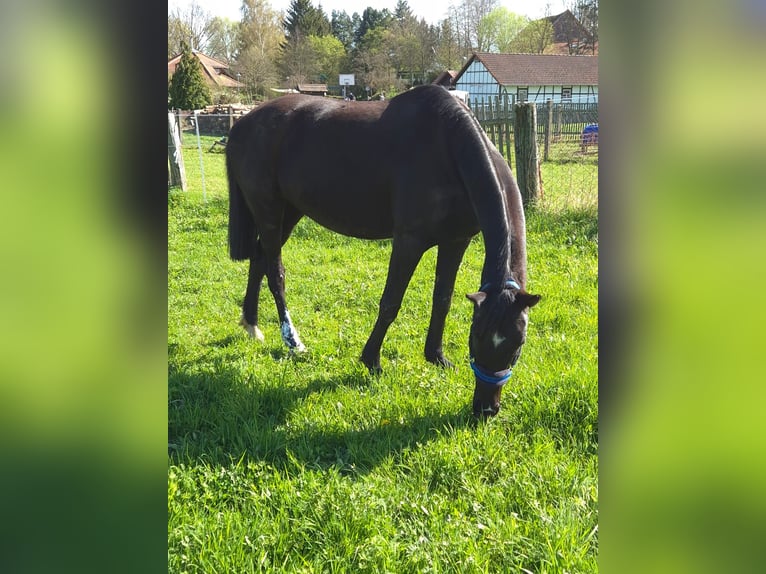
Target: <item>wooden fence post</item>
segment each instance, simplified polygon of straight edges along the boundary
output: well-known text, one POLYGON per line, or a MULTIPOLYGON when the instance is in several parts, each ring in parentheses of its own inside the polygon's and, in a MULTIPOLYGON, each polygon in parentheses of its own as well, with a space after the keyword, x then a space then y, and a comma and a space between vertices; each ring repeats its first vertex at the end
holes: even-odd
POLYGON ((534 102, 516 104, 515 111, 514 134, 516 158, 516 175, 524 206, 537 202, 540 185, 539 174, 539 160, 536 133, 536 107, 534 102))
POLYGON ((228 107, 229 125, 229 129, 230 131, 234 124, 234 122, 233 106, 229 105, 228 107))
POLYGON ((175 186, 180 186, 184 192, 187 187, 185 172, 183 161, 182 148, 176 116, 173 112, 168 112, 168 156, 170 168, 170 185, 175 186))

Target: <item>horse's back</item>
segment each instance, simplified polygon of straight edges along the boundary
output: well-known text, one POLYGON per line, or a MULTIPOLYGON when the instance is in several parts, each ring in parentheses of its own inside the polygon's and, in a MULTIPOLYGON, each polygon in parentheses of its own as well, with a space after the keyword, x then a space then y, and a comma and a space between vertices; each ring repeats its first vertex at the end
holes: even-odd
POLYGON ((232 128, 227 146, 227 164, 242 187, 251 204, 283 201, 324 226, 343 234, 364 238, 389 238, 395 230, 426 229, 438 241, 446 234, 471 234, 479 230, 457 163, 471 161, 460 153, 459 148, 481 142, 471 141, 456 144, 456 139, 482 137, 470 130, 455 130, 469 121, 470 113, 440 86, 424 86, 404 93, 386 102, 347 102, 312 96, 294 95, 283 96, 260 106, 238 121, 232 128))

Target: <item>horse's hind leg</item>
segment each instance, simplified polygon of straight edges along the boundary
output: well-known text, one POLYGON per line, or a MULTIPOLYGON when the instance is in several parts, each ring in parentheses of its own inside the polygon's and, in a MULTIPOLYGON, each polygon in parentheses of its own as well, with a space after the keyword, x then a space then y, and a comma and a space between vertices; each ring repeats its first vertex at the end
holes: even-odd
POLYGON ((260 242, 255 241, 254 250, 254 256, 250 258, 250 263, 247 287, 242 309, 242 316, 240 323, 251 337, 261 341, 265 340, 263 334, 258 327, 258 307, 260 291, 262 282, 266 269, 266 262, 260 242))
MULTIPOLYGON (((260 341, 264 340, 263 334, 258 327, 258 314, 260 293, 263 279, 267 271, 267 258, 260 240, 255 240, 254 255, 250 260, 250 265, 247 288, 242 311, 242 318, 240 322, 250 336, 260 341)), ((286 242, 295 226, 302 215, 292 210, 283 218, 280 246, 286 242)))
POLYGON ((282 338, 290 350, 302 352, 306 350, 292 322, 285 300, 285 272, 281 256, 281 247, 286 242, 295 226, 301 218, 302 214, 290 206, 286 204, 281 220, 281 225, 271 227, 262 226, 261 238, 266 264, 266 272, 269 288, 274 298, 279 318, 282 338))
POLYGON ((434 285, 431 317, 425 345, 425 359, 439 366, 452 367, 452 363, 444 356, 442 349, 443 334, 447 315, 450 308, 457 272, 466 250, 470 242, 470 237, 439 245, 438 250, 435 281, 434 285))
POLYGON ((362 352, 361 360, 371 372, 380 372, 380 350, 387 330, 398 314, 408 284, 427 246, 417 238, 396 236, 393 241, 392 250, 386 283, 383 294, 380 300, 378 316, 374 327, 362 352))

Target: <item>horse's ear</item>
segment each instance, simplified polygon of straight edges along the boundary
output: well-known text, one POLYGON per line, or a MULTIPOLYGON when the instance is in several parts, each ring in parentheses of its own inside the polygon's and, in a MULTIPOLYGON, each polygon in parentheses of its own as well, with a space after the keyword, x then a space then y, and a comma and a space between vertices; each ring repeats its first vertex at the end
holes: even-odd
POLYGON ((535 295, 524 292, 520 292, 517 296, 518 301, 523 304, 523 307, 530 308, 536 305, 541 299, 541 295, 535 295))
POLYGON ((477 291, 479 292, 471 293, 466 295, 467 299, 468 299, 474 303, 475 308, 479 308, 484 301, 488 298, 486 293, 482 291, 477 291))

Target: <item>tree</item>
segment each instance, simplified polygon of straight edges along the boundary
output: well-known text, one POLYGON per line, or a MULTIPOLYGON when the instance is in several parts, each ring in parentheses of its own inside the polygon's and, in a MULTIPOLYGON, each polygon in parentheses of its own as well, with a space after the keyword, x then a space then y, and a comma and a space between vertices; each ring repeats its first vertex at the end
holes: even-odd
POLYGON ((322 36, 330 34, 331 30, 331 26, 329 21, 321 8, 317 8, 312 5, 310 0, 292 0, 285 17, 285 29, 288 43, 297 37, 306 38, 311 35, 322 36))
POLYGON ((280 55, 280 47, 284 40, 283 25, 281 17, 277 11, 273 10, 267 0, 242 0, 242 18, 239 32, 238 55, 232 70, 240 74, 240 78, 252 92, 266 96, 268 88, 280 85, 276 63, 280 55))
POLYGON ((588 34, 588 37, 581 53, 588 53, 595 54, 596 48, 598 41, 598 0, 575 0, 569 5, 569 9, 586 30, 588 34))
POLYGON ((169 90, 169 109, 176 109, 189 110, 198 109, 212 102, 210 91, 204 79, 200 65, 187 44, 183 42, 181 46, 182 53, 181 58, 170 81, 169 90))
POLYGON ((327 83, 331 78, 338 78, 341 71, 341 66, 346 56, 346 52, 340 40, 332 35, 325 36, 309 36, 308 40, 313 52, 313 71, 323 83, 327 83))
POLYGON ((210 13, 206 11, 194 0, 185 11, 179 8, 168 16, 168 60, 181 52, 181 43, 184 42, 194 50, 198 50, 206 53, 210 36, 210 23, 212 19, 210 13))
POLYGON ((548 18, 543 18, 538 20, 533 21, 517 35, 511 43, 511 51, 519 53, 538 54, 542 54, 553 44, 554 36, 554 31, 553 26, 548 18))
POLYGON ((390 39, 390 47, 392 55, 392 62, 397 72, 397 77, 406 85, 414 85, 426 82, 428 74, 434 66, 437 35, 435 30, 424 20, 418 21, 407 4, 406 0, 399 0, 388 28, 391 34, 390 39))
POLYGON ((387 9, 377 10, 368 6, 364 11, 355 33, 355 42, 357 47, 363 42, 364 38, 369 31, 376 29, 387 29, 391 23, 392 17, 391 13, 387 9))
MULTIPOLYGON (((347 52, 353 49, 354 39, 355 23, 354 18, 350 17, 345 11, 341 11, 333 10, 331 16, 331 34, 335 37, 343 44, 344 48, 347 52)), ((360 19, 358 14, 354 13, 357 26, 360 19)))
POLYGON ((311 36, 322 37, 330 34, 331 28, 329 20, 321 9, 313 6, 310 0, 292 0, 284 21, 286 40, 283 44, 279 67, 287 82, 292 85, 317 78, 318 72, 316 65, 313 61, 314 51, 309 39, 311 36))
POLYGON ((395 78, 391 58, 391 33, 383 26, 369 29, 360 41, 354 55, 354 67, 366 86, 371 87, 373 93, 381 91, 390 91, 394 84, 395 78))
POLYGON ((460 45, 458 36, 454 29, 454 25, 451 19, 448 18, 441 21, 440 25, 436 33, 436 52, 435 57, 436 65, 441 71, 446 70, 456 70, 461 68, 464 62, 464 56, 467 57, 460 45))
POLYGON ((506 7, 500 7, 493 10, 482 19, 479 24, 478 33, 482 44, 487 46, 487 50, 491 52, 502 53, 507 53, 512 51, 512 44, 517 35, 528 25, 529 21, 527 17, 511 12, 506 7))
POLYGON ((449 6, 449 17, 453 31, 457 34, 458 42, 461 50, 467 55, 473 50, 486 51, 490 48, 486 45, 486 41, 479 33, 479 27, 482 19, 498 6, 499 0, 462 0, 461 4, 449 6))
POLYGON ((235 60, 239 49, 239 31, 240 23, 225 18, 215 17, 210 22, 209 29, 210 33, 205 53, 210 56, 229 64, 235 60))

